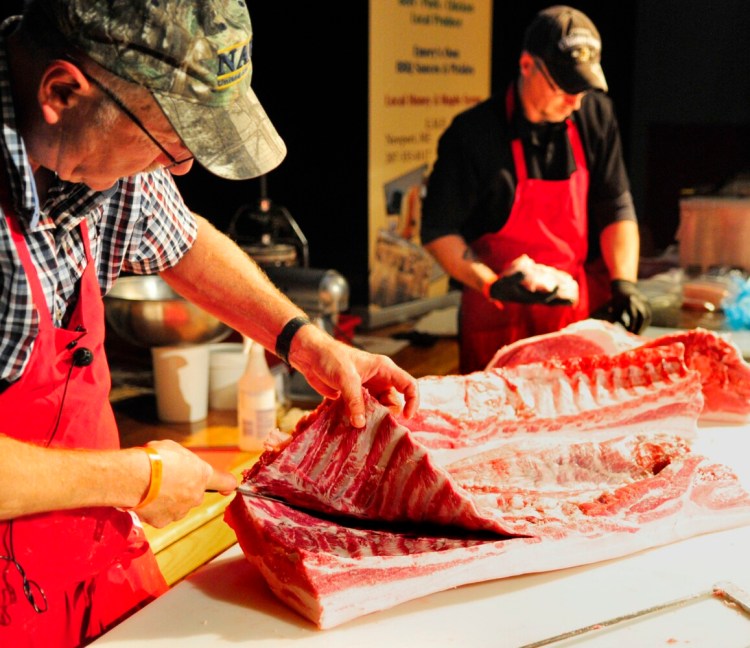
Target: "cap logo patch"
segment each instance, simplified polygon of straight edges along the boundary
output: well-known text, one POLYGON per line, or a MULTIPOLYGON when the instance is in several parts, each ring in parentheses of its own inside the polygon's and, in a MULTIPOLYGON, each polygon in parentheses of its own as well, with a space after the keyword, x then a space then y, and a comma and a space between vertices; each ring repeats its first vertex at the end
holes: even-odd
POLYGON ((573 49, 571 52, 571 56, 579 63, 585 63, 589 61, 592 56, 590 48, 586 46, 581 47, 573 49))
POLYGON ((250 62, 250 54, 251 42, 249 39, 240 43, 232 45, 217 52, 218 59, 217 90, 223 90, 234 85, 242 80, 251 71, 250 62))
POLYGON ((585 63, 590 61, 597 56, 601 49, 601 42, 587 29, 580 29, 574 29, 561 38, 558 42, 558 46, 561 52, 567 53, 579 63, 585 63))

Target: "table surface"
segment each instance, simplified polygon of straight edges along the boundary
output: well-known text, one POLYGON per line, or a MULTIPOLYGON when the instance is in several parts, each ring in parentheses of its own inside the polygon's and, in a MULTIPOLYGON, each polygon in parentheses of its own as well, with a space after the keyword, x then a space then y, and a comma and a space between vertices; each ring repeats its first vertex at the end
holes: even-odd
MULTIPOLYGON (((246 562, 236 544, 176 586, 171 591, 100 639, 98 643, 122 646, 130 645, 173 646, 175 639, 188 646, 243 644, 285 646, 304 639, 306 646, 434 646, 516 646, 708 588, 717 580, 730 579, 750 591, 750 561, 743 560, 744 548, 750 546, 750 529, 745 528, 692 539, 605 563, 466 586, 415 600, 322 632, 275 600, 253 566, 246 562)), ((708 597, 679 610, 663 613, 556 645, 564 646, 681 645, 726 647, 750 645, 750 619, 708 597)), ((125 445, 139 445, 153 438, 171 438, 197 451, 213 464, 235 470, 255 459, 235 449, 236 425, 233 412, 211 412, 207 421, 191 424, 164 424, 156 421, 153 395, 143 393, 114 404, 125 445)), ((410 345, 394 354, 394 360, 417 376, 457 373, 457 342, 454 337, 438 337, 430 348, 410 345)), ((206 512, 164 530, 152 530, 152 543, 167 546, 206 517, 220 515, 226 502, 218 494, 208 495, 203 508, 206 512)), ((730 464, 739 456, 750 466, 750 448, 739 454, 730 446, 719 459, 730 464)), ((378 332, 381 336, 410 330, 411 326, 403 323, 378 332)), ((724 436, 735 441, 742 438, 744 427, 724 436)), ((652 336, 666 331, 656 329, 652 336)))
MULTIPOLYGON (((715 583, 728 580, 750 593, 750 561, 744 556, 750 545, 750 525, 739 528, 700 536, 617 559, 584 566, 472 584, 433 594, 321 631, 278 601, 269 591, 261 577, 236 544, 94 643, 98 646, 188 647, 253 645, 280 647, 304 646, 381 648, 416 647, 519 647, 572 630, 689 595, 710 591, 715 583)), ((605 648, 671 646, 738 648, 750 645, 750 618, 738 608, 708 594, 688 605, 591 632, 555 645, 605 648)), ((702 427, 694 450, 733 466, 745 484, 750 484, 750 425, 702 427)))

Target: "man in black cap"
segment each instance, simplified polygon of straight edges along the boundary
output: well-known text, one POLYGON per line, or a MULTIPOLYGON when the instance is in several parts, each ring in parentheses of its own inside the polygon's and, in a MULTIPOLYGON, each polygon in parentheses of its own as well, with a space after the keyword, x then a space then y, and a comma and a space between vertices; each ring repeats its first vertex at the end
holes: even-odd
POLYGON ((248 179, 267 173, 283 161, 286 149, 250 86, 252 28, 245 1, 230 0, 29 0, 22 16, 8 18, 0 29, 0 420, 0 646, 78 647, 85 644, 167 589, 140 522, 161 527, 186 515, 210 489, 229 495, 238 486, 234 474, 214 467, 175 441, 155 440, 140 448, 121 449, 109 397, 110 376, 104 351, 104 296, 120 273, 160 274, 176 291, 294 365, 323 396, 343 399, 353 426, 366 425, 364 389, 409 416, 417 406, 417 381, 386 356, 370 354, 337 341, 306 318, 304 312, 278 290, 249 256, 202 218, 190 212, 177 191, 172 175, 186 174, 195 162, 225 179, 248 179))
POLYGON ((456 116, 439 141, 437 158, 431 173, 422 212, 421 238, 424 245, 452 278, 464 286, 459 320, 461 372, 483 369, 499 347, 522 338, 555 331, 575 321, 592 316, 618 322, 631 332, 640 333, 650 322, 650 305, 636 287, 639 255, 639 233, 621 148, 619 130, 601 64, 601 40, 598 30, 587 16, 572 7, 557 5, 539 12, 525 32, 517 80, 503 92, 456 116))

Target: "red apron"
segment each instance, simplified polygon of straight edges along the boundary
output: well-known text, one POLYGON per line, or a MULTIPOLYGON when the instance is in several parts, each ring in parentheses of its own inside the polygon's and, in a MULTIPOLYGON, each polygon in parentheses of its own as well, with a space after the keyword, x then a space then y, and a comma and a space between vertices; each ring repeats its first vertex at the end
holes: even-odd
MULTIPOLYGON (((511 143, 517 181, 513 204, 507 223, 497 232, 485 234, 470 245, 478 258, 497 273, 501 273, 508 264, 522 254, 526 254, 536 262, 567 271, 579 284, 579 303, 573 306, 557 306, 533 305, 505 302, 501 311, 480 292, 469 288, 463 289, 460 317, 460 372, 465 373, 484 369, 499 347, 526 337, 556 331, 570 323, 588 317, 589 305, 587 285, 583 268, 588 248, 587 200, 589 177, 585 156, 578 129, 570 117, 565 124, 575 163, 575 170, 567 180, 551 180, 529 179, 521 139, 515 139, 511 143)), ((506 104, 509 121, 514 109, 513 91, 509 87, 506 104)))
MULTIPOLYGON (((0 646, 47 646, 64 647, 84 645, 130 613, 168 589, 141 528, 130 513, 108 506, 31 515, 0 523, 0 553, 5 557, 0 564, 0 646)), ((103 304, 89 245, 85 219, 80 226, 88 262, 80 281, 79 297, 67 329, 54 328, 37 273, 15 216, 7 216, 12 236, 29 282, 40 329, 24 374, 0 395, 0 433, 42 446, 97 449, 119 449, 119 436, 109 400, 110 376, 104 349, 104 321, 103 304), (75 351, 84 347, 94 354, 91 364, 73 361, 75 351)))

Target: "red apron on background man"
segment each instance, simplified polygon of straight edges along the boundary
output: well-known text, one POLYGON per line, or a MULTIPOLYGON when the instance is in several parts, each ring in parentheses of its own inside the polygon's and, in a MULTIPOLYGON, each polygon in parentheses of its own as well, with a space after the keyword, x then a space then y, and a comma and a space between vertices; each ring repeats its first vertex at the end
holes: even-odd
MULTIPOLYGON (((83 645, 145 603, 168 589, 140 526, 130 513, 107 506, 38 514, 0 522, 0 646, 53 646, 57 648, 83 645)), ((0 433, 34 444, 60 448, 119 449, 119 436, 109 400, 110 376, 104 350, 104 320, 103 303, 91 255, 85 219, 80 225, 88 263, 80 281, 78 300, 67 329, 55 328, 33 263, 16 216, 6 216, 33 295, 39 330, 25 373, 0 395, 0 433)))
MULTIPOLYGON (((552 306, 504 302, 502 311, 478 291, 465 288, 462 294, 459 330, 460 338, 460 372, 465 373, 484 369, 497 350, 504 345, 526 337, 556 331, 573 322, 588 317, 589 309, 588 289, 584 269, 588 248, 587 198, 589 183, 589 174, 579 133, 573 119, 566 120, 567 137, 573 154, 575 169, 568 179, 554 181, 529 178, 521 139, 514 139, 511 143, 517 181, 513 204, 506 224, 497 232, 485 234, 470 245, 480 261, 499 273, 512 261, 524 253, 536 262, 568 272, 579 283, 579 302, 572 306, 552 306)), ((513 113, 513 94, 510 88, 507 97, 508 119, 513 113)))

